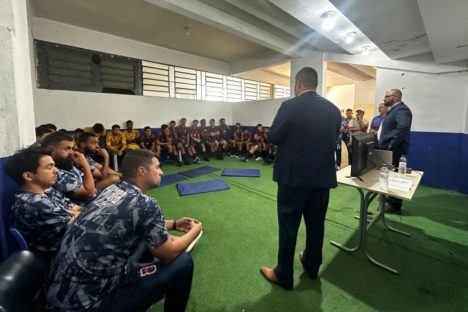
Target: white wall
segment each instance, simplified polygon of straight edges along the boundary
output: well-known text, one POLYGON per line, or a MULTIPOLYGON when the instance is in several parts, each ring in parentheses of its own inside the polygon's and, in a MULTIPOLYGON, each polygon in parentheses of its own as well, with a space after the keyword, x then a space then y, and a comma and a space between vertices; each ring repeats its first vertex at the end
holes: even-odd
POLYGON ((0 2, 0 118, 0 157, 6 156, 11 154, 16 150, 27 145, 35 140, 34 127, 34 118, 32 106, 33 100, 32 94, 31 59, 31 48, 29 14, 29 3, 25 0, 9 0, 0 2))
POLYGON ((326 96, 327 99, 339 107, 340 110, 345 110, 348 108, 353 108, 355 103, 355 84, 346 84, 344 85, 339 85, 333 86, 328 88, 326 96))
POLYGON ((226 118, 228 124, 232 123, 232 114, 231 103, 188 100, 182 99, 171 99, 158 97, 127 95, 55 90, 36 89, 34 94, 35 98, 35 111, 37 124, 47 123, 51 122, 62 128, 69 130, 90 126, 97 122, 103 123, 106 128, 110 128, 114 123, 124 126, 125 120, 132 119, 136 128, 141 128, 148 126, 159 128, 161 124, 184 117, 190 121, 194 119, 226 118))
POLYGON ((232 103, 232 119, 233 123, 239 122, 243 125, 248 126, 254 126, 259 123, 265 126, 271 126, 273 120, 276 115, 278 109, 282 102, 287 99, 275 99, 273 100, 249 101, 244 102, 232 103))
POLYGON ((369 80, 355 83, 355 103, 356 105, 363 104, 369 104, 374 103, 376 94, 376 83, 375 79, 371 79, 369 80))
POLYGON ((241 73, 234 75, 235 76, 240 78, 254 80, 268 83, 278 85, 286 86, 290 86, 290 78, 285 76, 279 75, 263 70, 259 69, 259 70, 250 71, 241 73))
POLYGON ((54 21, 42 18, 34 18, 33 23, 33 30, 34 38, 36 39, 58 43, 93 50, 146 60, 150 61, 161 62, 166 64, 198 69, 226 75, 229 73, 229 64, 224 62, 219 61, 186 53, 157 46, 108 34, 54 21))
POLYGON ((292 90, 291 94, 293 94, 294 85, 295 81, 295 76, 299 70, 305 67, 312 67, 317 71, 318 75, 318 80, 317 93, 321 95, 326 93, 325 87, 326 67, 324 64, 324 52, 318 51, 304 50, 304 54, 302 58, 295 58, 291 60, 291 90, 292 90))
POLYGON ((398 88, 402 90, 403 94, 403 101, 411 108, 413 115, 412 131, 417 131, 467 133, 466 124, 466 119, 468 83, 468 72, 444 74, 434 74, 422 73, 400 70, 377 68, 376 89, 376 102, 381 101, 386 90, 393 88, 398 88))

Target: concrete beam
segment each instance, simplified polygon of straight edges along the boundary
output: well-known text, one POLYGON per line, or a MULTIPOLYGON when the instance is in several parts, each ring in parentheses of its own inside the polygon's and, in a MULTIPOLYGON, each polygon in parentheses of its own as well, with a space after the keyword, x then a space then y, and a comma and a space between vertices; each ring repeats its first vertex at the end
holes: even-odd
POLYGON ((265 52, 267 53, 262 53, 250 56, 251 57, 246 58, 236 61, 230 63, 230 68, 229 75, 233 75, 244 72, 263 68, 268 67, 275 65, 284 63, 290 60, 289 56, 283 54, 272 52, 265 52))
POLYGON ((302 57, 302 50, 296 47, 292 43, 277 36, 269 32, 246 22, 241 19, 231 15, 200 1, 196 0, 144 0, 147 2, 164 8, 206 24, 251 41, 268 48, 291 57, 302 57))

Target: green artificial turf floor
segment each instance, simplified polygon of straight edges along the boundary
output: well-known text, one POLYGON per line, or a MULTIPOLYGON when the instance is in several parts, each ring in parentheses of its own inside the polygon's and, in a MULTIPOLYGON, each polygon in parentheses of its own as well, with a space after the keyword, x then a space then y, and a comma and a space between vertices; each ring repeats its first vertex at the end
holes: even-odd
MULTIPOLYGON (((405 202, 402 216, 387 215, 390 224, 410 233, 410 238, 388 231, 380 222, 369 231, 367 243, 369 253, 376 259, 398 270, 401 274, 395 275, 372 264, 362 252, 346 253, 331 245, 330 240, 353 245, 357 238, 358 221, 353 217, 359 212, 359 196, 357 191, 351 187, 339 186, 331 191, 325 228, 324 255, 323 263, 317 280, 310 280, 303 272, 299 259, 295 259, 295 286, 293 291, 286 291, 265 281, 259 272, 260 265, 274 266, 276 262, 278 233, 276 207, 276 185, 272 180, 272 168, 255 161, 244 163, 232 158, 227 158, 223 161, 215 160, 181 168, 169 165, 162 167, 166 175, 205 165, 221 168, 260 168, 261 178, 221 177, 221 171, 185 181, 190 182, 221 178, 230 186, 230 190, 180 197, 174 184, 150 191, 149 194, 157 199, 167 219, 185 216, 193 217, 202 221, 204 234, 192 253, 195 265, 192 290, 186 311, 288 311, 468 311, 468 196, 462 194, 420 186, 411 202, 405 202)), ((302 223, 299 232, 296 253, 304 248, 305 229, 302 223)), ((163 311, 163 301, 153 304, 151 311, 163 311)), ((374 200, 369 211, 376 211, 377 205, 374 200)))

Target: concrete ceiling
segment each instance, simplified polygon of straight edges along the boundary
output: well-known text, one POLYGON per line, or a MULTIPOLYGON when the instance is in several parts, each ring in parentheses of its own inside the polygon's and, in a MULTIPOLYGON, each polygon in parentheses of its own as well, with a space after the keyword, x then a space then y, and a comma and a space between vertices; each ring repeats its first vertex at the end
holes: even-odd
POLYGON ((375 79, 376 75, 376 71, 375 67, 352 64, 348 64, 333 62, 328 62, 327 67, 326 86, 328 87, 336 85, 352 84, 356 83, 370 80, 375 79))
POLYGON ((322 51, 349 54, 361 53, 363 44, 369 44, 374 49, 380 49, 392 59, 401 59, 430 53, 438 63, 450 63, 468 60, 468 0, 462 0, 256 0, 38 0, 30 0, 36 16, 190 53, 231 63, 238 62, 253 56, 277 54, 287 58, 301 57, 304 49, 317 49, 322 51), (336 11, 339 19, 335 31, 326 32, 321 29, 322 14, 330 10, 336 11), (354 43, 350 45, 344 43, 344 33, 355 30, 358 34, 354 43))

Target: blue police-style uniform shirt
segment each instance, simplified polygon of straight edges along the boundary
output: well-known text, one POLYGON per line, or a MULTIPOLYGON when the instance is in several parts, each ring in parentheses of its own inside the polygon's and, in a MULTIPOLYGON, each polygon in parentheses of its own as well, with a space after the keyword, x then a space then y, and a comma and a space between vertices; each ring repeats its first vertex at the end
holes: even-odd
POLYGON ((58 247, 60 241, 72 216, 67 210, 71 209, 75 204, 73 203, 60 192, 52 188, 48 188, 43 196, 32 192, 21 192, 15 195, 15 201, 12 207, 13 215, 13 225, 21 232, 32 251, 41 256, 48 257, 52 255, 58 247))
POLYGON ((77 168, 74 165, 71 170, 67 170, 59 169, 56 182, 53 186, 56 189, 66 194, 74 191, 80 188, 83 184, 82 177, 82 172, 77 168))
POLYGON ((96 168, 96 162, 91 156, 87 155, 86 158, 87 161, 90 168, 90 171, 93 173, 96 168))
POLYGON ((371 123, 371 129, 376 130, 374 131, 378 131, 381 124, 383 120, 380 115, 378 115, 374 117, 371 123))
POLYGON ((100 306, 102 298, 118 287, 126 284, 137 278, 137 273, 132 264, 131 256, 142 242, 146 242, 151 248, 157 248, 168 240, 168 233, 162 212, 156 200, 146 195, 137 187, 125 181, 121 181, 106 188, 91 202, 67 231, 52 264, 51 269, 47 294, 47 311, 86 311, 95 309, 100 306))

